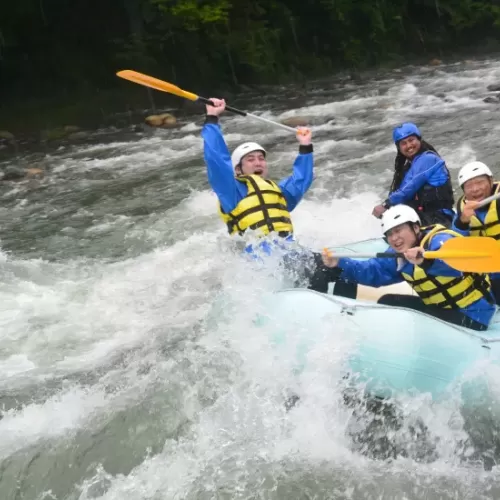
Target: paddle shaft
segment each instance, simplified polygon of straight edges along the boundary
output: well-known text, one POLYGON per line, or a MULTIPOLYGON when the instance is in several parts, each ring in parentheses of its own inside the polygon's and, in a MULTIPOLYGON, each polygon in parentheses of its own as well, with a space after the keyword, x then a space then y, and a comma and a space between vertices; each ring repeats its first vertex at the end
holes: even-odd
MULTIPOLYGON (((243 111, 228 105, 226 105, 226 110, 238 115, 246 117, 248 114, 247 112, 243 111)), ((214 106, 214 103, 209 99, 204 97, 198 96, 196 101, 199 101, 205 104, 209 105, 214 106)))
POLYGON ((482 207, 489 204, 490 203, 495 200, 500 199, 500 193, 496 193, 498 194, 495 194, 486 198, 479 203, 478 208, 482 207))
MULTIPOLYGON (((289 131, 296 133, 297 129, 265 118, 233 107, 226 104, 225 110, 238 115, 245 117, 250 117, 261 121, 269 124, 277 126, 289 131)), ((214 103, 209 99, 204 97, 198 96, 197 100, 205 104, 209 105, 214 106, 214 103)))
POLYGON ((336 258, 404 258, 404 254, 402 253, 387 252, 367 253, 339 253, 335 252, 332 256, 336 258))
MULTIPOLYGON (((422 254, 422 257, 431 259, 476 258, 485 257, 489 255, 485 252, 472 252, 442 251, 427 251, 422 254)), ((404 253, 398 252, 388 252, 366 253, 339 253, 335 252, 332 257, 339 258, 405 258, 404 253)))

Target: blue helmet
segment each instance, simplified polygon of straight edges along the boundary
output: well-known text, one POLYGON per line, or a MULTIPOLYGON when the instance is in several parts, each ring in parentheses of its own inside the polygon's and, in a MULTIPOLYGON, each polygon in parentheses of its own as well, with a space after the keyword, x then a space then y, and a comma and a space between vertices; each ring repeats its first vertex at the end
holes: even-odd
POLYGON ((421 139, 421 132, 415 124, 410 122, 406 122, 397 127, 393 131, 393 139, 396 144, 400 141, 410 136, 414 135, 421 139))

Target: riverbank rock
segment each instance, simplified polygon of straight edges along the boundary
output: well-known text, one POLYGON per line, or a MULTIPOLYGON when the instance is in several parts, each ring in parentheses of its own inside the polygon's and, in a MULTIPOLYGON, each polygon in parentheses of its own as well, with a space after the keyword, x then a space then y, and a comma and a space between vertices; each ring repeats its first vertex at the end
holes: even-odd
POLYGON ((153 127, 168 128, 172 128, 177 126, 177 122, 176 117, 169 113, 162 113, 164 114, 146 116, 145 120, 146 124, 153 127))
POLYGON ((43 177, 45 173, 43 169, 34 167, 30 168, 25 169, 25 177, 29 179, 39 179, 43 177))
POLYGON ((64 126, 64 131, 69 134, 78 132, 81 130, 80 127, 72 125, 68 125, 64 126))
POLYGON ((11 166, 7 166, 3 172, 3 176, 2 180, 7 181, 15 181, 23 179, 25 176, 25 171, 22 169, 17 167, 11 166))
POLYGON ((81 130, 78 126, 70 125, 66 125, 66 126, 43 130, 41 133, 41 140, 44 142, 55 141, 64 139, 73 140, 80 140, 88 138, 89 133, 81 130))
POLYGON ((0 139, 2 139, 10 142, 14 142, 15 140, 15 135, 10 132, 6 130, 0 130, 0 139))
POLYGON ((48 141, 59 140, 65 137, 67 134, 63 127, 56 127, 58 128, 48 129, 41 131, 41 140, 44 141, 48 141))
POLYGON ((16 166, 10 165, 4 168, 0 175, 0 180, 5 181, 40 180, 44 178, 45 174, 45 169, 43 163, 39 162, 35 162, 35 163, 31 165, 21 166, 16 166))
POLYGON ((311 121, 311 117, 303 116, 294 116, 286 118, 285 118, 281 120, 281 123, 285 125, 293 127, 302 126, 307 126, 309 125, 311 121))
POLYGON ((90 135, 89 132, 81 131, 75 131, 77 132, 70 133, 67 137, 68 140, 73 141, 85 140, 88 139, 89 135, 90 135))

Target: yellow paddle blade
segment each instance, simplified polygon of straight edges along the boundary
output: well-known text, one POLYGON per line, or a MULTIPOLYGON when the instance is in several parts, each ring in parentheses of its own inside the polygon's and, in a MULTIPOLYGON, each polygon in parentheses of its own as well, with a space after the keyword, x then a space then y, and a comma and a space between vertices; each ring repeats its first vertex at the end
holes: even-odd
POLYGON ((442 260, 455 269, 463 272, 486 273, 500 272, 500 245, 495 239, 488 237, 474 237, 461 237, 451 238, 445 242, 439 250, 435 251, 428 251, 424 252, 424 257, 430 259, 438 259, 442 260))
POLYGON ((170 93, 190 100, 195 101, 199 98, 197 95, 183 90, 172 84, 147 75, 131 70, 123 70, 116 73, 118 77, 158 90, 170 93))

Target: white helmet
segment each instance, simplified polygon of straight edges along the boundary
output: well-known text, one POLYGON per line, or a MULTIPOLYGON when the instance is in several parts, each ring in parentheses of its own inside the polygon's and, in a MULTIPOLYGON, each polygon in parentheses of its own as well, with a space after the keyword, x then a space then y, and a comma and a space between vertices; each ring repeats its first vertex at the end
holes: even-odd
POLYGON ((486 175, 492 177, 493 175, 489 167, 485 164, 479 161, 475 161, 468 163, 461 168, 458 175, 458 182, 461 187, 469 180, 479 176, 486 175))
POLYGON ((382 230, 384 234, 388 231, 401 224, 409 222, 416 223, 420 224, 421 222, 419 217, 416 211, 408 205, 400 204, 401 205, 396 205, 390 208, 383 213, 381 222, 382 230))
POLYGON ((262 151, 265 157, 267 151, 261 146, 257 143, 253 142, 247 142, 238 146, 233 152, 231 156, 231 161, 234 168, 239 165, 243 157, 247 154, 256 151, 262 151))

